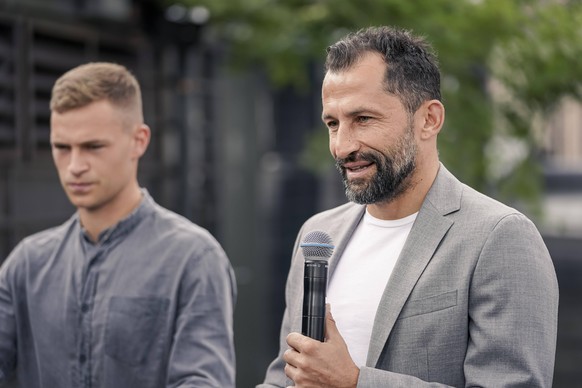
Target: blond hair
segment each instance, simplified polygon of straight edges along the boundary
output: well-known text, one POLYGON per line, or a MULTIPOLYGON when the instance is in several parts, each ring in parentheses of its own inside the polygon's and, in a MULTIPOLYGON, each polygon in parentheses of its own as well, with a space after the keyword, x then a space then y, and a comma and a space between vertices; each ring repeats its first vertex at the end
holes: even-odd
POLYGON ((51 111, 61 113, 86 106, 97 101, 106 100, 120 109, 134 111, 139 115, 139 120, 143 121, 142 103, 140 87, 136 79, 127 68, 119 64, 103 62, 94 62, 81 65, 70 70, 60 77, 53 86, 50 104, 51 111))

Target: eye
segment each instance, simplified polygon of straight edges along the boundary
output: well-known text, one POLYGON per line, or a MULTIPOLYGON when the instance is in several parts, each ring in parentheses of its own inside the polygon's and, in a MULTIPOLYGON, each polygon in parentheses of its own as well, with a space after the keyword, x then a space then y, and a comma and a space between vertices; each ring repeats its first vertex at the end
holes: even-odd
POLYGON ((100 149, 104 147, 104 145, 100 143, 92 143, 90 144, 89 144, 85 147, 89 150, 96 150, 100 149))
POLYGON ((372 118, 369 116, 358 116, 356 120, 357 120, 357 122, 361 123, 365 123, 371 120, 372 118))
POLYGON ((54 143, 53 142, 52 147, 55 150, 62 151, 66 151, 70 149, 70 146, 63 144, 58 143, 54 143))
POLYGON ((325 123, 327 127, 331 130, 336 129, 338 125, 337 121, 331 120, 325 123))

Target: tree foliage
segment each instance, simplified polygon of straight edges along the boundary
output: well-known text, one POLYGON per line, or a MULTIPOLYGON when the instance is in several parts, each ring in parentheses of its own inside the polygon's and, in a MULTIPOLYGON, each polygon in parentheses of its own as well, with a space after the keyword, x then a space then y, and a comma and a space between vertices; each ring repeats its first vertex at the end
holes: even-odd
MULTIPOLYGON (((578 1, 556 0, 414 0, 181 0, 187 6, 202 5, 211 10, 210 24, 221 40, 230 45, 233 62, 240 66, 260 66, 264 68, 274 85, 295 85, 298 89, 318 87, 310 84, 308 65, 322 62, 325 48, 350 31, 374 25, 395 25, 425 36, 432 42, 438 54, 443 75, 442 84, 444 102, 447 109, 447 120, 439 141, 441 159, 459 176, 474 187, 510 199, 519 198, 534 204, 540 191, 539 165, 531 129, 534 116, 547 114, 564 94, 581 97, 582 61, 576 61, 582 55, 582 6, 578 1), (503 93, 491 92, 492 84, 503 93)), ((320 130, 308 148, 317 152, 327 152, 324 137, 320 130)))

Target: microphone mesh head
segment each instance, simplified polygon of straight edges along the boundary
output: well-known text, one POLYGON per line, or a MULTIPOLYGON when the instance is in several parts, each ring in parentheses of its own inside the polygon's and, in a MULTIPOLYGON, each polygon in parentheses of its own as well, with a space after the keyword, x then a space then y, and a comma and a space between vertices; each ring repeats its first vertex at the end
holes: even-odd
POLYGON ((334 247, 332 243, 331 237, 326 233, 321 231, 311 231, 305 235, 304 239, 300 246, 303 252, 304 258, 319 258, 328 259, 332 255, 334 247))

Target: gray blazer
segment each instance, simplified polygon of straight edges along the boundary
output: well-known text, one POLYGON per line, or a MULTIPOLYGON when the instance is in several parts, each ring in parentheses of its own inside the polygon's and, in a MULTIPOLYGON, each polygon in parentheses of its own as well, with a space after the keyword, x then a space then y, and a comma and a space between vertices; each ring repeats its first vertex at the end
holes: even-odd
MULTIPOLYGON (((366 364, 360 371, 358 387, 431 387, 444 386, 469 387, 552 387, 557 330, 558 286, 552 261, 539 233, 533 223, 519 212, 479 193, 460 182, 441 165, 438 175, 423 204, 387 285, 376 314, 366 364)), ((257 387, 284 387, 293 383, 285 377, 282 354, 288 347, 285 341, 288 332, 301 332, 303 257, 298 247, 305 234, 313 230, 323 230, 331 236, 336 245, 329 267, 330 278, 352 234, 364 214, 365 206, 349 203, 316 215, 305 222, 296 240, 286 288, 286 308, 282 323, 279 354, 268 368, 264 383, 257 387)))

